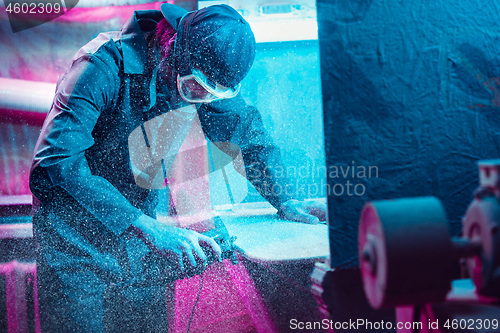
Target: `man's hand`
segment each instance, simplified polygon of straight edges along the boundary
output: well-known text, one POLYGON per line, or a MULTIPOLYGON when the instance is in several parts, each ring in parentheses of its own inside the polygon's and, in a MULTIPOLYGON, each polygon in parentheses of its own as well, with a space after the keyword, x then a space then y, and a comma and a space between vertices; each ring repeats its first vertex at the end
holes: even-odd
POLYGON ((177 261, 182 272, 187 268, 182 257, 186 255, 193 267, 197 267, 197 261, 194 254, 203 261, 205 267, 207 264, 207 258, 200 245, 201 242, 210 247, 216 254, 221 262, 221 249, 217 243, 211 238, 194 231, 166 225, 156 220, 145 215, 143 215, 133 222, 133 234, 140 239, 147 245, 149 249, 161 256, 177 261))
POLYGON ((306 223, 311 224, 317 224, 321 221, 326 221, 326 215, 327 209, 326 204, 322 203, 318 200, 310 201, 301 201, 292 199, 283 203, 280 208, 279 215, 284 218, 293 221, 306 223))

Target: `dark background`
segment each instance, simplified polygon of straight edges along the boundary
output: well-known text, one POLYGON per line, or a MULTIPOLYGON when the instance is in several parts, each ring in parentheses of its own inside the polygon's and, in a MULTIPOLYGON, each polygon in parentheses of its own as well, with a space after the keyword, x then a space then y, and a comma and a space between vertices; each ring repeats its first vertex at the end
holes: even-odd
POLYGON ((478 183, 477 161, 499 157, 500 143, 500 93, 499 89, 500 59, 499 3, 491 0, 484 1, 466 0, 457 2, 420 0, 412 1, 382 0, 317 0, 325 134, 326 165, 349 164, 378 166, 378 177, 360 179, 349 174, 345 179, 328 179, 330 185, 349 180, 362 183, 367 187, 363 196, 329 195, 330 237, 332 267, 357 267, 357 226, 362 204, 371 200, 433 195, 443 201, 450 223, 450 231, 455 235, 460 233, 460 221, 478 183))

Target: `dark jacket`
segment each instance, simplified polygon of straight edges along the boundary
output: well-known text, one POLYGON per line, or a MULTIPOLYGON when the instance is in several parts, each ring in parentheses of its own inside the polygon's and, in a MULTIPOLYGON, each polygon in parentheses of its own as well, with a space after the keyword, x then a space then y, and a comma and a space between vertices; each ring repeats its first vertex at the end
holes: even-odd
MULTIPOLYGON (((145 122, 152 113, 168 112, 168 95, 158 94, 154 108, 150 106, 150 85, 152 70, 148 64, 148 49, 143 30, 162 17, 160 11, 137 11, 119 32, 103 33, 86 45, 75 55, 69 68, 59 79, 52 108, 46 119, 36 146, 30 178, 30 187, 33 194, 41 203, 41 207, 34 216, 34 231, 45 257, 51 266, 73 261, 88 265, 99 266, 98 270, 123 274, 122 268, 129 265, 125 249, 130 238, 126 231, 142 213, 153 217, 158 200, 156 191, 137 186, 130 168, 128 138, 131 132, 145 122)), ((258 190, 269 189, 274 183, 284 188, 286 180, 273 178, 272 170, 281 165, 280 153, 264 127, 259 113, 255 108, 247 106, 240 96, 233 99, 202 105, 197 109, 201 124, 207 138, 215 142, 231 142, 240 146, 248 178, 258 190)), ((263 191, 264 197, 276 207, 289 198, 285 194, 275 195, 270 192, 263 191)))

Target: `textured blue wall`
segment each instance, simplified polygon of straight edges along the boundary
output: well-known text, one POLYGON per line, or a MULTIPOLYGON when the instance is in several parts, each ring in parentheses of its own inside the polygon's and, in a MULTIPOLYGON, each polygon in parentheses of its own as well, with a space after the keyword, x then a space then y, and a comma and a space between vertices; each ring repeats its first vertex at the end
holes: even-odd
POLYGON ((460 221, 478 183, 477 160, 498 158, 500 147, 500 58, 499 2, 494 1, 465 0, 457 2, 417 0, 413 1, 383 0, 318 0, 318 14, 325 134, 326 166, 340 165, 373 166, 378 167, 378 177, 353 177, 350 173, 343 177, 328 179, 330 186, 348 181, 365 185, 366 191, 363 195, 329 195, 330 239, 333 267, 357 265, 356 243, 358 218, 363 204, 369 200, 432 195, 441 199, 445 206, 453 235, 460 233, 460 221))

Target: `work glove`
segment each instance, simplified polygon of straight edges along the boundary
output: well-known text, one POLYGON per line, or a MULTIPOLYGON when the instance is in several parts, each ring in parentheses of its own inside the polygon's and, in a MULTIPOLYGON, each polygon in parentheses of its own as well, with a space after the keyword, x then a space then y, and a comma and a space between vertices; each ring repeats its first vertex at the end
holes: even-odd
POLYGON ((280 217, 293 221, 305 223, 310 224, 317 224, 321 221, 326 221, 327 208, 326 204, 319 201, 319 200, 306 201, 302 201, 291 199, 281 204, 280 208, 278 213, 280 217))

